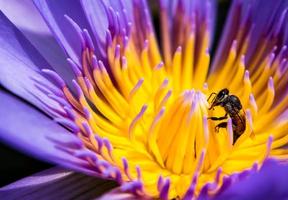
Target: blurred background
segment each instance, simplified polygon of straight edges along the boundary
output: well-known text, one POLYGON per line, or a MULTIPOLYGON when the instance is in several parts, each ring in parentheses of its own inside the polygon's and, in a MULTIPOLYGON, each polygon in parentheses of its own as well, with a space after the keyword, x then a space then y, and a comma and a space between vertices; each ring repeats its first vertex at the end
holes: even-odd
MULTIPOLYGON (((0 187, 8 184, 37 172, 41 171, 48 168, 52 167, 53 165, 43 162, 34 159, 21 153, 16 150, 12 149, 4 144, 3 145, 0 140, 0 187)), ((230 4, 230 0, 218 0, 219 3, 217 9, 217 13, 216 30, 214 43, 212 49, 212 56, 215 51, 225 20, 230 4)), ((150 3, 154 22, 157 23, 158 21, 156 13, 157 13, 157 6, 154 0, 149 0, 150 3)), ((4 10, 6 8, 1 8, 0 4, 0 11, 4 10)), ((0 85, 0 90, 4 90, 3 89, 0 85)), ((160 26, 155 26, 157 32, 157 27, 160 26)))

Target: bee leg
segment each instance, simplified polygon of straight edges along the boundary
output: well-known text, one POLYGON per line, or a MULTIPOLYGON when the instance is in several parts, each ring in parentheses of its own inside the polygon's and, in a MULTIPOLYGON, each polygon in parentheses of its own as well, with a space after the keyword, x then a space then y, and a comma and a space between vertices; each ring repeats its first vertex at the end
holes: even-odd
POLYGON ((209 117, 206 119, 216 120, 220 120, 218 121, 223 120, 228 118, 227 115, 227 114, 224 115, 226 116, 220 117, 209 117))
POLYGON ((227 122, 223 122, 221 123, 216 126, 215 127, 215 132, 217 132, 218 133, 220 128, 226 128, 227 126, 227 122))

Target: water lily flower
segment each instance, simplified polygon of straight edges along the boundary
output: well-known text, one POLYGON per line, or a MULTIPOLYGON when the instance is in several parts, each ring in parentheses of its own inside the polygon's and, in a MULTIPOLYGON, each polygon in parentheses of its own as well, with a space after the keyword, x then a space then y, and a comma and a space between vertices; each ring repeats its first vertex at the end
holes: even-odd
MULTIPOLYGON (((68 169, 52 169, 1 188, 0 193, 8 199, 24 196, 31 199, 40 199, 44 196, 51 199, 88 198, 96 198, 100 191, 105 190, 111 185, 116 188, 99 198, 104 199, 205 199, 209 198, 224 199, 254 199, 267 197, 267 191, 274 192, 269 198, 288 198, 284 187, 288 175, 284 164, 288 157, 287 111, 288 99, 287 91, 288 49, 287 1, 233 0, 215 56, 210 53, 213 41, 217 2, 213 0, 158 0, 159 37, 158 41, 146 0, 90 0, 60 1, 34 0, 34 4, 28 1, 31 11, 29 20, 15 18, 10 20, 1 11, 0 18, 0 83, 4 89, 0 93, 0 139, 20 150, 68 169), (218 92, 225 88, 230 91, 223 96, 218 92), (268 182, 275 184, 274 190, 269 190, 268 182), (90 177, 71 172, 80 172, 90 177), (32 15, 37 8, 39 14, 32 15), (229 96, 235 100, 226 101, 229 96), (91 185, 91 180, 99 180, 91 185), (216 105, 217 99, 223 102, 216 105)), ((13 3, 7 1, 5 5, 13 3)))

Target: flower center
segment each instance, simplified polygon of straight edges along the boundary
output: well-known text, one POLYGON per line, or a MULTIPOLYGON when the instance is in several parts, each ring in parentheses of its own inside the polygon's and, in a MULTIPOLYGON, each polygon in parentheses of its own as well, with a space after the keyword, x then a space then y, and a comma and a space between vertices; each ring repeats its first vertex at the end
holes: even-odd
POLYGON ((187 90, 182 93, 169 107, 160 124, 155 137, 157 146, 161 157, 161 164, 163 164, 174 173, 178 174, 183 173, 187 174, 193 172, 197 164, 197 159, 199 158, 204 147, 208 143, 207 114, 207 110, 208 104, 206 100, 206 96, 202 92, 191 90, 187 90))
MULTIPOLYGON (((264 68, 263 74, 269 81, 267 94, 263 93, 260 99, 254 99, 253 90, 260 94, 264 86, 265 78, 253 78, 258 80, 253 88, 245 65, 243 52, 237 52, 236 42, 233 43, 221 70, 208 74, 210 59, 209 50, 209 31, 203 21, 193 22, 181 40, 180 46, 176 46, 169 50, 169 43, 164 43, 164 63, 153 32, 150 28, 141 32, 139 28, 128 23, 123 29, 119 30, 118 15, 109 9, 109 15, 112 21, 106 33, 106 45, 101 49, 94 48, 92 40, 87 30, 82 31, 80 27, 74 27, 82 44, 82 53, 78 63, 68 58, 75 75, 73 82, 74 90, 71 90, 55 72, 44 70, 58 85, 61 90, 48 95, 64 108, 54 115, 57 121, 69 129, 83 141, 84 153, 74 149, 68 151, 88 162, 88 169, 123 184, 123 190, 135 192, 165 199, 170 198, 196 196, 203 190, 212 194, 217 192, 221 184, 225 185, 225 177, 256 166, 265 160, 271 147, 272 139, 269 132, 274 130, 272 126, 255 140, 251 136, 256 132, 263 132, 263 124, 278 115, 286 105, 284 100, 272 114, 264 115, 272 105, 275 93, 273 82, 266 70, 275 71, 273 66, 259 67, 259 75, 264 68), (207 119, 213 117, 223 117, 227 112, 220 106, 216 106, 214 110, 208 110, 209 104, 206 99, 211 93, 220 91, 224 87, 230 89, 241 101, 245 115, 246 129, 233 145, 234 138, 232 119, 223 119, 227 125, 218 130, 214 129, 220 122, 207 119), (209 82, 210 91, 205 81, 209 82)), ((288 128, 279 125, 279 133, 284 132, 288 128)), ((143 10, 141 5, 137 11, 143 10)), ((278 146, 284 142, 280 140, 278 146)), ((77 26, 76 22, 71 25, 77 26)))

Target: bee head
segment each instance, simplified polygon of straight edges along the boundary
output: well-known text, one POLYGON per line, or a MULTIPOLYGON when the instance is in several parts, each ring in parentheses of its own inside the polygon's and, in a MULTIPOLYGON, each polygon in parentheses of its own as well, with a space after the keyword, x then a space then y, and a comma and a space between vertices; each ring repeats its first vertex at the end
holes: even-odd
POLYGON ((214 98, 212 101, 212 103, 209 109, 209 110, 216 106, 218 106, 222 104, 225 99, 229 96, 229 90, 226 88, 225 88, 220 91, 218 93, 214 98))

